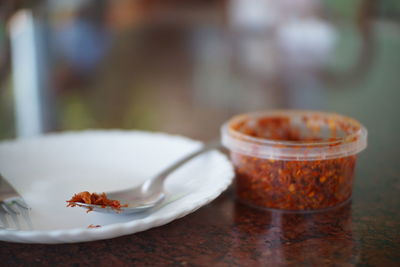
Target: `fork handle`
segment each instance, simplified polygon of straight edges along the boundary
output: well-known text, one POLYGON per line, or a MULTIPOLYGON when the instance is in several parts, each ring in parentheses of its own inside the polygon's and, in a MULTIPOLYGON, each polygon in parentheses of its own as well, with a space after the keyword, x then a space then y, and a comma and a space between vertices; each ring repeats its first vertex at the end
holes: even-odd
POLYGON ((218 149, 222 148, 221 142, 219 140, 208 143, 204 145, 199 149, 187 155, 179 160, 169 167, 164 170, 153 178, 145 182, 143 186, 143 191, 148 192, 156 192, 161 191, 165 180, 170 174, 183 165, 192 159, 204 153, 214 149, 218 149))

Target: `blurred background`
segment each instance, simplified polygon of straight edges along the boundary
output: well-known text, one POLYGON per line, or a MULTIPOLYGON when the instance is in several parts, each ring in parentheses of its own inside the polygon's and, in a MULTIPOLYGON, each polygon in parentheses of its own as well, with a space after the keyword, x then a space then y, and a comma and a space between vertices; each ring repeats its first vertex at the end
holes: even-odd
POLYGON ((355 117, 365 124, 372 134, 380 138, 400 133, 400 0, 180 0, 30 0, 0 0, 0 139, 32 137, 43 133, 100 128, 136 129, 180 134, 203 140, 219 136, 219 126, 232 115, 249 111, 282 108, 301 108, 334 111, 355 117))

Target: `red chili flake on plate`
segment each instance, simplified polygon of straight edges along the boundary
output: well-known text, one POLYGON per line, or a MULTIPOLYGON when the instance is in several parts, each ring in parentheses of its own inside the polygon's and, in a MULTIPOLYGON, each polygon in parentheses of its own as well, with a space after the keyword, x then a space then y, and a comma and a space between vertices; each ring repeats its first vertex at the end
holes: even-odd
POLYGON ((87 228, 91 229, 95 228, 99 228, 102 226, 100 225, 96 225, 90 224, 90 226, 89 224, 87 228))
MULTIPOLYGON (((127 207, 128 205, 127 204, 121 205, 120 201, 108 199, 105 193, 98 194, 96 193, 91 193, 87 191, 86 191, 78 193, 74 195, 70 200, 66 201, 68 203, 67 207, 73 207, 78 206, 85 207, 78 204, 81 203, 99 205, 103 208, 108 207, 110 207, 115 210, 120 211, 122 207, 127 207)), ((92 208, 88 208, 87 212, 89 212, 93 210, 92 208)))

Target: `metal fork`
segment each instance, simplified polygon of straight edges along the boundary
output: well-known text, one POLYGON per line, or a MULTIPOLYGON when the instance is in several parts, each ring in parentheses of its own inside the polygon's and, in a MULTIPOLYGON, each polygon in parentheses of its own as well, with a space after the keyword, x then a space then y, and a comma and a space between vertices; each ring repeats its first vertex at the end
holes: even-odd
POLYGON ((25 228, 32 229, 32 224, 29 213, 30 209, 23 199, 15 189, 6 181, 4 177, 0 173, 0 229, 15 230, 19 230, 25 228))

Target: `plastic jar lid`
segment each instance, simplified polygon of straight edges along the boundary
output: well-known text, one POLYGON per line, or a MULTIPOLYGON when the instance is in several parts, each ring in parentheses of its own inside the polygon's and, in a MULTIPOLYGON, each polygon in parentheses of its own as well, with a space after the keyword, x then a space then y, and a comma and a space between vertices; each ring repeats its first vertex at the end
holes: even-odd
POLYGON ((351 118, 334 113, 314 111, 292 110, 279 110, 277 111, 269 111, 244 114, 235 116, 223 125, 221 129, 222 140, 222 144, 231 151, 253 157, 277 160, 319 160, 339 158, 353 155, 359 153, 367 147, 367 129, 357 121, 351 118), (299 133, 300 138, 293 140, 282 138, 271 138, 268 135, 269 128, 274 127, 274 131, 279 131, 279 123, 270 125, 259 123, 269 119, 275 120, 282 119, 286 121, 291 129, 299 133), (264 131, 266 134, 261 137, 253 133, 263 127, 260 132, 264 131), (243 128, 250 129, 251 134, 246 131, 238 128, 243 128))

